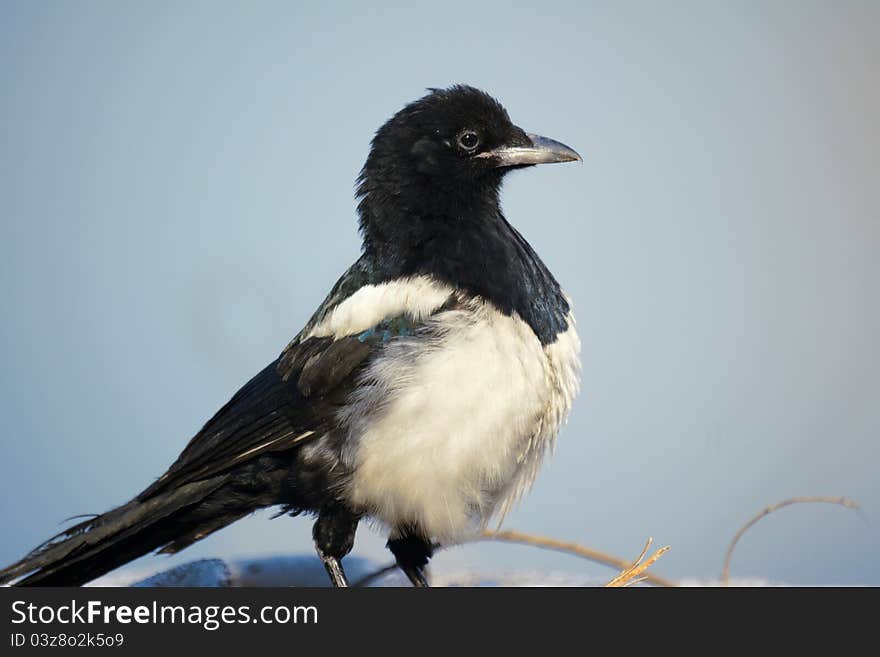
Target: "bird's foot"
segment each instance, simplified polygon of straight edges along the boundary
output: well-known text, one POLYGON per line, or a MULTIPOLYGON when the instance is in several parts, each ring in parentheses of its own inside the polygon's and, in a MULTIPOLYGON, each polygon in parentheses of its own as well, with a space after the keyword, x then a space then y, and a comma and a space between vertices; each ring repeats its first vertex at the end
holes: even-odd
POLYGON ((387 546, 394 555, 399 568, 405 573, 414 587, 430 587, 425 573, 425 569, 433 553, 434 546, 428 541, 411 531, 403 530, 398 537, 389 540, 387 546))
POLYGON ((348 581, 341 563, 341 560, 335 557, 324 554, 321 550, 318 550, 318 554, 329 576, 334 587, 349 587, 348 581))
POLYGON ((407 576, 414 587, 423 588, 431 587, 427 579, 426 574, 424 569, 419 567, 410 565, 398 564, 401 569, 407 576))

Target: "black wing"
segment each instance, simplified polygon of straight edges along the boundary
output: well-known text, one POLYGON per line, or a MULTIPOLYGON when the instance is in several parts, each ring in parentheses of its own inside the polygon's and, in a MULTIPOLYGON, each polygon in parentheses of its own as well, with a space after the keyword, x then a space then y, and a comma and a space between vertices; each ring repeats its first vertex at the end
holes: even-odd
POLYGON ((354 336, 337 339, 329 338, 312 338, 290 344, 278 359, 266 367, 235 394, 233 398, 216 413, 192 439, 169 470, 137 497, 144 500, 171 486, 178 486, 215 475, 261 454, 288 450, 313 436, 318 437, 332 426, 336 412, 355 385, 357 373, 381 347, 381 341, 360 339, 354 336))
POLYGON ((363 286, 373 282, 375 274, 368 260, 362 256, 340 278, 304 328, 285 349, 277 360, 270 364, 248 382, 205 425, 191 440, 169 470, 137 497, 142 501, 169 487, 203 479, 267 452, 284 451, 328 429, 336 410, 353 386, 356 372, 379 346, 375 341, 364 342, 354 337, 340 338, 302 338, 335 307, 363 286))

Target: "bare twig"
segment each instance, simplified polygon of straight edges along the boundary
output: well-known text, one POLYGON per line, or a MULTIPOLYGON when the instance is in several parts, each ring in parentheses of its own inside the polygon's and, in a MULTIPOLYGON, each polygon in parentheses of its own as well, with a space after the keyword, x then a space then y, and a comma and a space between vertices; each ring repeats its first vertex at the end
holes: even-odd
POLYGON ((353 587, 364 587, 368 586, 373 582, 383 576, 395 570, 397 567, 397 563, 393 563, 367 574, 352 584, 353 587))
MULTIPOLYGON (((494 532, 486 530, 475 541, 484 540, 502 542, 517 543, 557 551, 574 555, 623 571, 627 571, 632 568, 638 566, 644 554, 634 563, 575 543, 512 530, 494 532)), ((675 582, 654 574, 644 572, 667 548, 663 548, 650 558, 639 571, 632 575, 633 578, 641 576, 637 581, 646 581, 657 586, 672 587, 678 586, 675 582)), ((397 567, 394 563, 367 574, 352 585, 356 587, 367 586, 377 579, 392 571, 397 567)))
MULTIPOLYGON (((621 573, 605 586, 627 586, 644 581, 660 586, 671 587, 678 586, 675 582, 646 571, 668 550, 668 546, 661 548, 646 560, 642 562, 653 540, 650 538, 636 561, 632 562, 572 542, 511 530, 494 532, 485 530, 476 540, 486 540, 524 544, 574 555, 605 565, 619 569, 621 573)), ((822 503, 838 505, 851 509, 859 509, 858 505, 855 501, 842 497, 816 496, 792 497, 767 507, 747 522, 734 536, 728 548, 724 561, 721 579, 723 585, 729 585, 729 571, 733 552, 739 541, 748 530, 767 515, 787 506, 803 503, 822 503)), ((396 568, 396 564, 391 564, 366 575, 355 583, 354 586, 366 586, 396 568)))
POLYGON ((857 503, 847 498, 841 497, 817 496, 806 496, 790 498, 768 506, 746 523, 735 535, 730 544, 725 557, 721 577, 722 585, 729 586, 729 568, 733 552, 738 542, 745 532, 766 516, 773 512, 790 505, 804 503, 824 503, 837 505, 852 509, 858 509, 857 503))
MULTIPOLYGON (((524 544, 571 554, 624 571, 636 565, 629 561, 572 542, 564 541, 542 536, 529 534, 512 530, 495 532, 485 531, 482 535, 482 540, 489 540, 524 544)), ((651 573, 643 573, 644 580, 659 586, 671 587, 678 586, 675 582, 651 573)), ((660 557, 658 553, 650 558, 649 566, 660 557)), ((667 548, 658 551, 661 555, 667 548)))
POLYGON ((643 561, 653 540, 649 537, 638 558, 632 565, 625 569, 616 577, 606 584, 606 587, 626 587, 648 579, 648 575, 645 573, 649 567, 659 559, 670 547, 666 546, 657 550, 651 557, 643 561))

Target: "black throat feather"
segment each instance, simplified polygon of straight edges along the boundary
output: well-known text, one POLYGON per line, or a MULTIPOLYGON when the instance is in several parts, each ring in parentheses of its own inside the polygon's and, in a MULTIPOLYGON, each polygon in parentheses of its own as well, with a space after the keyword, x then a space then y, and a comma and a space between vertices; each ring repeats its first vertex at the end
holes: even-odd
POLYGON ((556 280, 529 244, 504 218, 499 202, 502 173, 485 176, 475 184, 439 186, 436 179, 421 181, 421 176, 409 174, 405 185, 400 178, 370 175, 380 171, 388 172, 388 167, 372 169, 368 161, 358 185, 360 225, 364 247, 363 264, 370 272, 370 282, 377 283, 412 275, 427 275, 489 301, 506 315, 517 313, 533 330, 543 345, 551 344, 568 328, 569 305, 556 280))

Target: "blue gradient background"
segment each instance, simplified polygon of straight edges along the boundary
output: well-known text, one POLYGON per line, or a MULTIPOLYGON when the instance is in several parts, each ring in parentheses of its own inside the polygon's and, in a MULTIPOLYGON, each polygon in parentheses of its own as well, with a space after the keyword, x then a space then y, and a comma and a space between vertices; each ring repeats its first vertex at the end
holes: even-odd
MULTIPOLYGON (((655 568, 668 577, 717 577, 728 541, 739 526, 768 503, 793 495, 847 495, 862 503, 862 516, 831 506, 803 506, 779 511, 746 534, 733 560, 733 574, 801 584, 879 584, 880 336, 880 155, 880 4, 873 2, 476 3, 36 2, 0 2, 0 291, 2 304, 0 562, 10 562, 57 530, 67 515, 102 511, 131 497, 163 471, 199 426, 294 335, 358 251, 352 188, 374 129, 426 87, 465 81, 491 91, 524 128, 563 140, 584 154, 584 166, 547 166, 509 176, 504 209, 573 296, 584 344, 583 389, 551 463, 505 526, 569 539, 625 556, 635 555, 648 535, 673 548, 655 568)), ((156 568, 201 556, 239 556, 310 551, 310 523, 259 514, 210 537, 175 558, 146 557, 135 567, 156 568)), ((481 543, 440 553, 437 568, 542 569, 607 574, 600 566, 530 548, 481 543)), ((387 561, 382 538, 363 526, 354 552, 387 561)))

